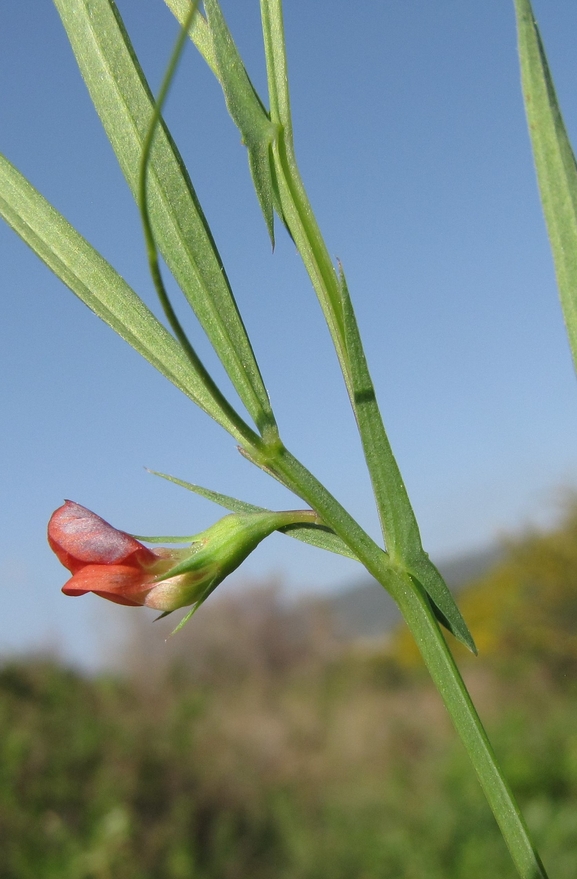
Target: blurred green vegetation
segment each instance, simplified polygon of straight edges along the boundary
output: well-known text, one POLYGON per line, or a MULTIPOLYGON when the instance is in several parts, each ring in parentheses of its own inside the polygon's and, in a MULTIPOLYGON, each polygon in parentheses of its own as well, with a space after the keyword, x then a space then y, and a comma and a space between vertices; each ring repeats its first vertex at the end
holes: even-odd
MULTIPOLYGON (((150 622, 135 622, 118 663, 121 672, 88 677, 43 658, 5 662, 0 669, 0 879, 301 879, 513 879, 515 873, 493 819, 435 692, 430 688, 402 630, 385 643, 366 645, 339 642, 326 607, 313 602, 287 607, 273 588, 208 603, 191 625, 161 647, 150 642, 150 622)), ((548 534, 532 533, 510 544, 500 565, 462 594, 462 605, 481 650, 481 660, 459 654, 463 672, 552 877, 574 879, 577 845, 577 507, 572 507, 561 527, 548 534)))

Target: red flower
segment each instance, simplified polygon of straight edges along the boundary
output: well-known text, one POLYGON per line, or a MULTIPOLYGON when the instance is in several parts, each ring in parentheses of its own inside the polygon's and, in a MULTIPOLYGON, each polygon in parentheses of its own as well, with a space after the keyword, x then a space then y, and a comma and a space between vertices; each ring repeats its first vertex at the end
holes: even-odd
POLYGON ((192 604, 194 611, 211 593, 222 580, 238 567, 263 539, 274 531, 299 523, 315 524, 319 521, 313 511, 259 512, 228 515, 194 538, 187 548, 175 550, 161 548, 150 550, 132 536, 116 529, 95 514, 74 502, 68 501, 51 516, 48 528, 48 542, 61 562, 73 575, 61 590, 67 595, 76 596, 91 592, 116 603, 131 606, 145 605, 167 613, 192 604))
POLYGON ((62 563, 73 575, 61 590, 67 595, 77 596, 92 592, 115 603, 132 606, 146 605, 167 611, 182 606, 175 593, 181 593, 182 580, 188 579, 186 574, 157 582, 157 578, 162 577, 183 558, 183 550, 159 549, 152 551, 126 533, 116 529, 94 513, 72 501, 67 501, 51 517, 48 527, 48 542, 62 563))

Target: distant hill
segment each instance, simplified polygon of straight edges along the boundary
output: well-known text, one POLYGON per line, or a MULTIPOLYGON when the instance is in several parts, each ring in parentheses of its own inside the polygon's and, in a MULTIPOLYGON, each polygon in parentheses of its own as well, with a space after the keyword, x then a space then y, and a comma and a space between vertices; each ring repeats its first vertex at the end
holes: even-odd
MULTIPOLYGON (((401 616, 393 600, 376 580, 365 580, 347 588, 327 599, 327 604, 333 619, 336 632, 344 640, 380 638, 400 622, 401 616)), ((488 571, 500 558, 502 551, 494 546, 479 551, 467 553, 436 564, 450 589, 456 592, 488 571)))

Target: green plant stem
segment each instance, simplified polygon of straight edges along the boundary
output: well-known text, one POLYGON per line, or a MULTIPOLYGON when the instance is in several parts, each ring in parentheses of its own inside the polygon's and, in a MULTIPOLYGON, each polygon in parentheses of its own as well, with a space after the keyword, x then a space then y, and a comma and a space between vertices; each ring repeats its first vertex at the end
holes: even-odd
POLYGON ((419 585, 414 589, 414 580, 412 585, 396 594, 396 600, 415 639, 428 670, 441 696, 478 776, 479 780, 520 876, 524 879, 546 879, 547 874, 539 856, 531 841, 527 826, 512 792, 500 768, 495 754, 473 703, 424 592, 419 585))
POLYGON ((390 559, 302 464, 283 447, 268 464, 270 469, 307 502, 349 547, 375 579, 385 587, 396 601, 418 646, 426 666, 439 692, 471 760, 521 879, 547 879, 546 871, 531 841, 527 827, 513 794, 500 768, 484 728, 432 610, 428 597, 420 585, 404 571, 392 563, 390 559))

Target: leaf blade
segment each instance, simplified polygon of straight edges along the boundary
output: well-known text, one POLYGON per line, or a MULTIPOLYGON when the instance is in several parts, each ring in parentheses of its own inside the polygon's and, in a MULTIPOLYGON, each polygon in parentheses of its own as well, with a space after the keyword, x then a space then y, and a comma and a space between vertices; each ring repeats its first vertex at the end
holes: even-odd
POLYGON ((525 106, 542 204, 554 260, 557 282, 574 365, 577 371, 577 165, 561 113, 543 45, 529 0, 515 0, 522 82, 525 106))
MULTIPOLYGON (((248 411, 261 431, 276 428, 266 389, 220 257, 185 166, 166 126, 162 124, 157 131, 151 159, 149 183, 150 211, 155 236, 165 260, 196 314, 248 411)), ((136 199, 138 194, 138 172, 143 144, 153 112, 154 100, 113 0, 54 0, 70 41, 82 75, 128 184, 136 199)))

